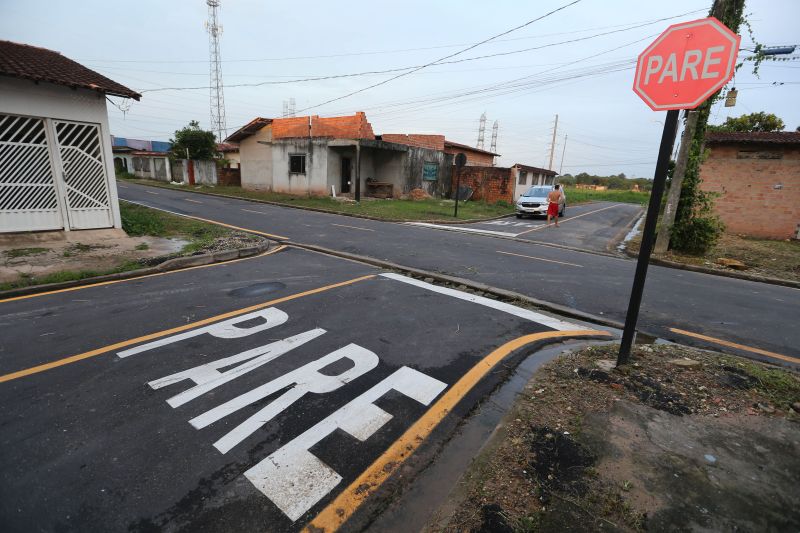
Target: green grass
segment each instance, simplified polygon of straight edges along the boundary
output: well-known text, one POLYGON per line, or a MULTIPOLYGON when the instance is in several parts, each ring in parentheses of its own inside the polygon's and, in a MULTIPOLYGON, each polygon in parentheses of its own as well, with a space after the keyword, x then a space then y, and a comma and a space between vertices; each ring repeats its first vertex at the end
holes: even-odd
POLYGON ((459 202, 458 219, 453 218, 454 202, 450 200, 435 199, 419 200, 397 200, 369 199, 359 203, 338 201, 331 198, 277 193, 262 191, 252 191, 233 186, 183 186, 148 180, 136 179, 127 181, 176 190, 208 192, 233 197, 268 201, 301 207, 310 207, 336 213, 359 215, 391 220, 418 221, 438 221, 480 219, 492 218, 513 213, 514 207, 504 202, 490 204, 483 202, 459 202))
POLYGON ((789 408, 793 402, 800 401, 800 379, 791 372, 785 369, 777 368, 771 368, 765 365, 756 364, 748 361, 738 360, 730 363, 734 364, 758 380, 757 388, 777 407, 785 410, 789 408))
POLYGON ((609 190, 599 191, 583 189, 579 189, 571 187, 565 187, 565 193, 569 203, 572 204, 581 203, 589 201, 607 201, 645 205, 649 202, 650 194, 646 192, 639 192, 627 190, 609 190))
POLYGON ((39 255, 47 252, 49 250, 47 248, 35 247, 30 247, 26 248, 18 248, 5 251, 4 253, 8 259, 31 256, 32 255, 39 255))
MULTIPOLYGON (((189 241, 177 255, 188 255, 202 250, 211 244, 218 238, 230 235, 234 231, 224 227, 167 213, 120 200, 120 210, 123 228, 130 236, 148 236, 181 238, 189 241)), ((113 268, 98 270, 66 270, 38 276, 23 274, 15 281, 0 283, 0 291, 37 285, 73 281, 144 268, 143 264, 135 260, 125 260, 113 268)), ((105 246, 74 243, 63 252, 63 257, 70 257, 105 246)), ((19 257, 46 252, 45 248, 19 248, 5 253, 12 257, 19 257)), ((149 245, 142 243, 135 248, 138 250, 147 250, 149 245)), ((253 235, 254 241, 259 239, 253 235)))
POLYGON ((137 261, 125 261, 125 262, 111 269, 97 271, 93 270, 83 270, 77 271, 69 270, 56 272, 36 277, 29 275, 20 275, 20 279, 15 281, 0 283, 0 291, 2 291, 30 286, 64 282, 80 280, 105 275, 129 271, 142 268, 142 265, 137 261))
POLYGON ((188 244, 184 246, 182 253, 192 253, 200 250, 209 245, 217 238, 229 235, 232 231, 224 227, 156 210, 123 201, 120 201, 120 210, 123 230, 130 236, 176 237, 191 240, 188 244))

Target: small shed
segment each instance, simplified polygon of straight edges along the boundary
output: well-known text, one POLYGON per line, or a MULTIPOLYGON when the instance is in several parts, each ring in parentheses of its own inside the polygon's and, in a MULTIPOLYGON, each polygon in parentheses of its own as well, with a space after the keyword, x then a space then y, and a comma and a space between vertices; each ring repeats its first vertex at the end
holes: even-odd
POLYGON ((51 230, 71 230, 121 227, 106 103, 107 95, 139 100, 140 94, 93 71, 55 51, 19 43, 0 40, 0 176, 0 232, 17 232, 51 230))

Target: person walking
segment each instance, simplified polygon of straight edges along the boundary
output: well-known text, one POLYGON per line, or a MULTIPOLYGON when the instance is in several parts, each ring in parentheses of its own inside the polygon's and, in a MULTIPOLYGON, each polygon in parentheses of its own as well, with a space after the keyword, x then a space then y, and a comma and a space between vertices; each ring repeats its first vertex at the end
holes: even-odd
POLYGON ((560 209, 560 205, 563 199, 563 195, 560 189, 560 185, 556 184, 553 189, 548 194, 547 199, 549 203, 547 214, 547 225, 550 225, 551 216, 555 221, 555 226, 559 228, 558 217, 560 209))

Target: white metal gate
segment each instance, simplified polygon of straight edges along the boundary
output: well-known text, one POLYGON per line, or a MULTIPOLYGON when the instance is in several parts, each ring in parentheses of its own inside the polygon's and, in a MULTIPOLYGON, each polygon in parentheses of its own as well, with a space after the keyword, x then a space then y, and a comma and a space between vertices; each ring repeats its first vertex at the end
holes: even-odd
POLYGON ((113 226, 106 171, 99 125, 95 124, 61 121, 54 121, 66 192, 68 216, 71 229, 82 229, 108 227, 113 226))
POLYGON ((0 114, 0 231, 8 232, 59 229, 64 226, 59 206, 52 161, 48 146, 45 120, 34 118, 0 114))

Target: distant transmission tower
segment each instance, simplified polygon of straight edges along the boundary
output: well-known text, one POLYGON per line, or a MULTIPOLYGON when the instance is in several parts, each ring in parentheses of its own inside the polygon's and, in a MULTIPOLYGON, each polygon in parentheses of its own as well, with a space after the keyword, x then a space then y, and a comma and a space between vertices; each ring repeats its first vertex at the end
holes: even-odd
POLYGON ((296 115, 296 105, 295 98, 291 97, 289 101, 288 110, 288 116, 291 117, 295 117, 296 115))
MULTIPOLYGON (((494 153, 497 149, 497 139, 498 135, 499 123, 496 119, 493 124, 490 151, 494 153)), ((496 165, 496 155, 493 159, 493 165, 496 165)))
POLYGON ((219 38, 222 32, 222 27, 218 22, 218 10, 221 4, 220 0, 206 0, 209 9, 206 27, 209 34, 210 74, 210 106, 211 128, 217 137, 219 143, 227 137, 225 111, 219 42, 219 38))
POLYGON ((282 117, 285 118, 289 116, 289 102, 286 100, 283 101, 283 106, 282 117))
POLYGON ((477 142, 476 147, 480 149, 484 149, 484 137, 485 133, 486 115, 485 111, 480 118, 480 122, 477 142))

